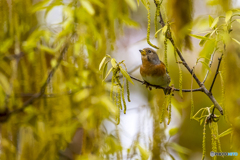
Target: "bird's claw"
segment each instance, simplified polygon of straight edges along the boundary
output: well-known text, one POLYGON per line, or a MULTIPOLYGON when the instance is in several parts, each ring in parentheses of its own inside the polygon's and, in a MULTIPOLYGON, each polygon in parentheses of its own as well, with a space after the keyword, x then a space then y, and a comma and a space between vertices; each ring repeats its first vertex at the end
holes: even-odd
POLYGON ((152 90, 152 88, 148 82, 144 81, 142 84, 142 85, 146 85, 146 89, 147 88, 150 90, 152 90))

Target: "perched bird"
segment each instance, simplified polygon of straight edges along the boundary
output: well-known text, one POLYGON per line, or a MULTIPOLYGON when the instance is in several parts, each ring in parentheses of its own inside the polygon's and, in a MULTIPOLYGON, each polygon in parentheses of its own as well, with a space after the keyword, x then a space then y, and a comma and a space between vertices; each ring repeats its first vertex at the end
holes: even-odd
MULTIPOLYGON (((157 54, 153 49, 149 48, 144 48, 143 50, 139 50, 141 54, 142 64, 140 68, 140 73, 144 81, 148 83, 149 84, 156 85, 164 87, 168 87, 170 83, 171 79, 170 76, 169 76, 164 63, 163 62, 159 60, 159 58, 157 54)), ((164 90, 165 95, 167 91, 168 90, 164 90)))

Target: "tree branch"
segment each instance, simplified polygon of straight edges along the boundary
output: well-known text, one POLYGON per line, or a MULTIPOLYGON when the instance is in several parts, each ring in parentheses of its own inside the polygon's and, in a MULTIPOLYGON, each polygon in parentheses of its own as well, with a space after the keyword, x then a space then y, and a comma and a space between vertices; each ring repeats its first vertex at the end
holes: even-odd
MULTIPOLYGON (((219 110, 219 111, 223 116, 223 111, 222 107, 221 107, 213 96, 211 92, 207 90, 203 83, 201 83, 201 82, 197 77, 193 71, 186 62, 182 55, 182 54, 179 50, 175 45, 174 41, 171 36, 170 34, 170 37, 166 37, 169 39, 173 46, 175 48, 178 55, 182 62, 182 63, 185 67, 190 73, 193 77, 199 86, 202 90, 210 99, 213 103, 215 107, 219 110)), ((162 14, 161 16, 161 11, 159 11, 160 13, 159 12, 160 18, 160 22, 163 21, 162 14)), ((165 23, 160 23, 163 24, 165 23)))
POLYGON ((218 60, 218 65, 216 71, 213 81, 209 90, 210 93, 212 93, 212 89, 216 79, 217 75, 218 75, 221 62, 223 54, 222 54, 220 58, 218 58, 219 62, 218 60))
MULTIPOLYGON (((193 90, 189 89, 182 89, 182 92, 192 92, 190 91, 194 92, 199 91, 203 91, 203 89, 202 88, 198 88, 196 89, 191 89, 193 90)), ((166 89, 168 88, 156 85, 149 84, 147 85, 155 88, 158 89, 166 89)), ((130 75, 129 75, 132 79, 137 81, 143 84, 144 84, 144 81, 141 80, 134 77, 130 75)), ((173 91, 180 91, 180 89, 174 88, 173 87, 173 91)))

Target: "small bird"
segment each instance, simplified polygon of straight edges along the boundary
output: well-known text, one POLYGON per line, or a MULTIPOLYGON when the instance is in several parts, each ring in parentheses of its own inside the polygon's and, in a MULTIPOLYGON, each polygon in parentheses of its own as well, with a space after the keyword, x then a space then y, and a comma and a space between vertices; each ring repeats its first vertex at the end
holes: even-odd
MULTIPOLYGON (((141 54, 142 64, 140 68, 140 73, 144 81, 148 84, 156 85, 164 87, 168 87, 170 83, 171 79, 169 75, 168 76, 168 72, 166 69, 165 64, 161 61, 160 61, 158 56, 156 52, 153 49, 149 48, 144 48, 143 50, 139 50, 141 54)), ((165 95, 167 92, 166 88, 164 91, 165 95)))

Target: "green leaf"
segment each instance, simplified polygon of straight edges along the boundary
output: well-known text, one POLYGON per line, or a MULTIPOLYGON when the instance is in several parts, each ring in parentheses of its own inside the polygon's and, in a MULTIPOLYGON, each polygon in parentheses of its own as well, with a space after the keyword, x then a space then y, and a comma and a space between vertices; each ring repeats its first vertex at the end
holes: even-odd
POLYGON ((188 154, 191 152, 189 149, 179 145, 179 144, 172 142, 173 143, 169 143, 169 146, 173 149, 179 153, 188 154))
POLYGON ((200 61, 207 69, 208 70, 211 72, 211 70, 209 66, 206 62, 202 61, 200 61))
POLYGON ((106 75, 107 70, 108 66, 108 62, 110 61, 107 61, 104 66, 103 68, 102 75, 103 79, 106 75))
POLYGON ((231 19, 232 15, 232 11, 228 11, 226 14, 225 21, 226 23, 231 19))
POLYGON ((209 26, 210 28, 214 20, 213 17, 212 18, 209 14, 209 26))
POLYGON ((2 87, 4 91, 4 92, 8 94, 10 86, 9 81, 5 75, 1 73, 0 74, 0 84, 2 87))
POLYGON ((105 56, 102 60, 99 66, 99 69, 100 71, 105 63, 105 61, 107 57, 105 56))
POLYGON ((148 8, 146 0, 141 0, 142 4, 144 5, 147 10, 148 10, 148 8))
POLYGON ((219 21, 219 17, 216 17, 213 22, 211 26, 211 28, 214 28, 217 24, 219 21))
POLYGON ((111 59, 111 63, 113 67, 113 68, 117 68, 117 63, 115 58, 113 58, 111 59))
POLYGON ((90 93, 88 89, 84 89, 74 94, 73 98, 74 102, 79 102, 87 98, 90 94, 90 93))
POLYGON ((189 35, 198 39, 205 40, 209 40, 209 38, 205 36, 193 35, 195 34, 189 34, 189 35))
POLYGON ((144 149, 143 146, 142 148, 140 144, 138 144, 136 145, 139 150, 141 157, 142 160, 148 160, 150 153, 147 149, 144 149))
POLYGON ((237 22, 240 23, 240 19, 236 19, 237 22))
POLYGON ((91 3, 87 0, 82 0, 80 1, 83 7, 90 15, 94 15, 95 13, 95 11, 91 3))
MULTIPOLYGON (((201 46, 203 46, 207 40, 203 39, 199 42, 200 47, 201 46)), ((211 33, 209 33, 204 36, 204 37, 208 38, 209 37, 211 33)))
POLYGON ((31 12, 34 13, 43 9, 45 9, 50 0, 43 0, 45 1, 41 1, 35 4, 31 7, 31 12))
POLYGON ((237 40, 233 38, 231 39, 240 45, 240 42, 237 40))
POLYGON ((177 128, 171 128, 169 131, 169 133, 170 137, 174 136, 178 131, 180 129, 176 127, 177 128))
POLYGON ((110 69, 107 74, 103 81, 105 81, 105 80, 109 75, 113 69, 113 67, 111 68, 110 69))
POLYGON ((137 3, 139 7, 139 0, 137 0, 137 3))
POLYGON ((155 36, 156 38, 157 34, 164 28, 159 29, 157 32, 156 30, 155 36))
POLYGON ((220 134, 221 135, 218 135, 219 138, 227 135, 233 132, 233 130, 234 129, 230 128, 228 129, 220 134))
POLYGON ((124 77, 130 82, 134 85, 134 84, 131 78, 125 70, 120 66, 120 70, 124 77))
POLYGON ((167 31, 168 27, 166 24, 162 29, 162 34, 163 32, 164 36, 167 31))
POLYGON ((125 0, 125 1, 133 11, 136 11, 137 10, 137 6, 136 5, 135 0, 125 0))

